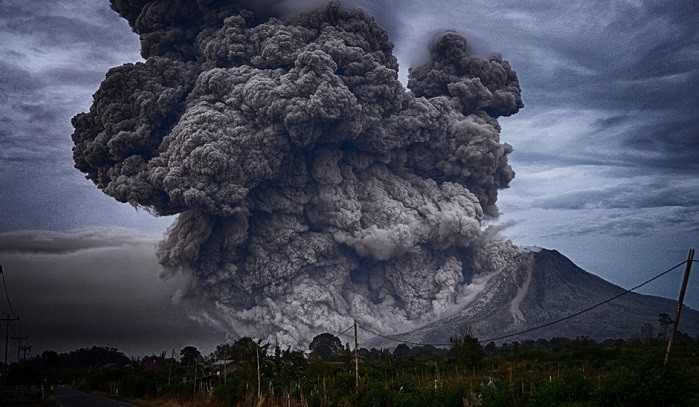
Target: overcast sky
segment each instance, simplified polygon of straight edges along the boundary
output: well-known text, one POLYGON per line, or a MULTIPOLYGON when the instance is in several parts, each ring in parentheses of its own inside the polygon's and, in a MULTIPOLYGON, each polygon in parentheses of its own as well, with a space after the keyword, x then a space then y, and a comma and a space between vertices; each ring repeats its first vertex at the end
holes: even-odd
MULTIPOLYGON (((515 147, 509 161, 517 174, 509 189, 500 193, 501 224, 510 225, 502 232, 520 246, 535 245, 558 250, 583 268, 627 289, 683 260, 699 240, 699 86, 699 8, 696 1, 455 1, 343 2, 365 6, 389 31, 405 82, 408 67, 423 60, 431 37, 445 28, 464 33, 479 53, 500 52, 519 74, 525 108, 516 115, 501 119, 503 140, 515 147)), ((140 59, 138 38, 104 0, 88 2, 73 0, 34 2, 3 0, 0 4, 0 256, 14 309, 22 318, 22 328, 36 352, 48 348, 63 350, 96 344, 114 346, 136 355, 155 353, 192 343, 206 350, 223 341, 223 335, 187 319, 183 307, 172 302, 179 281, 158 279, 154 247, 173 218, 157 218, 107 197, 73 167, 70 117, 89 109, 95 91, 109 68, 140 59)), ((680 270, 641 291, 675 298, 682 274, 680 270)), ((699 279, 694 275, 686 302, 699 309, 699 279)), ((0 312, 8 312, 8 306, 0 300, 0 312)))

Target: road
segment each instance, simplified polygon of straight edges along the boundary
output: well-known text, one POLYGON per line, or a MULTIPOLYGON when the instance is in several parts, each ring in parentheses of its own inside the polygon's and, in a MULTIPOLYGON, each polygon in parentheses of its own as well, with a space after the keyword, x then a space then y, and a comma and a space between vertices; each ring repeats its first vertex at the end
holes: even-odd
POLYGON ((63 386, 58 386, 55 390, 55 395, 61 407, 119 407, 134 406, 130 404, 96 396, 90 394, 79 392, 71 388, 63 386))

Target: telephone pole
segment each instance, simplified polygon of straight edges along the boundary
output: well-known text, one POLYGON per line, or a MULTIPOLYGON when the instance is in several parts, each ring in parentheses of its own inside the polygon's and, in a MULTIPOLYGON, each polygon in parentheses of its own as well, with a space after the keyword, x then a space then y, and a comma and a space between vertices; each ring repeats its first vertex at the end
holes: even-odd
POLYGON ((355 361, 355 374, 356 390, 356 394, 359 394, 359 374, 358 367, 359 369, 358 347, 358 338, 357 323, 355 319, 354 321, 354 331, 355 347, 354 351, 355 361))
POLYGON ((257 401, 258 405, 260 404, 262 399, 261 394, 261 381, 260 360, 260 346, 258 342, 256 345, 256 349, 257 371, 257 401))
POLYGON ((171 359, 168 376, 168 385, 170 385, 171 381, 172 366, 173 366, 175 355, 175 350, 176 349, 172 348, 171 359))
MULTIPOLYGON (((27 352, 31 352, 31 346, 23 345, 25 346, 20 346, 19 349, 20 350, 23 351, 23 355, 22 360, 25 360, 26 362, 26 358, 27 352)), ((19 358, 19 351, 18 352, 18 360, 19 358)))
POLYGON ((669 340, 664 361, 664 366, 667 366, 677 332, 685 294, 688 282, 692 264, 694 260, 695 251, 694 249, 690 249, 686 263, 686 267, 678 299, 674 320, 672 333, 669 340))
POLYGON ((5 359, 4 357, 5 368, 7 369, 8 348, 9 338, 9 334, 10 326, 12 322, 19 321, 18 317, 14 318, 10 318, 9 314, 6 314, 6 317, 1 319, 0 320, 4 322, 5 324, 5 359))
MULTIPOLYGON (((22 342, 27 339, 29 339, 25 336, 23 336, 15 337, 13 335, 12 339, 17 343, 18 350, 17 351, 17 360, 19 363, 20 359, 20 353, 25 347, 22 346, 22 342)), ((26 358, 26 350, 24 351, 25 355, 25 360, 26 358)))

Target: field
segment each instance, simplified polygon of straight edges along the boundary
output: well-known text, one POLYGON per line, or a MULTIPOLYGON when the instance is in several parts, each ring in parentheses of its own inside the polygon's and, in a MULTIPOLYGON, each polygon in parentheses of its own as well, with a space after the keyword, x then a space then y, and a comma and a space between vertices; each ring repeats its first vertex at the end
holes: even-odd
POLYGON ((331 334, 322 334, 311 342, 311 354, 278 349, 244 338, 230 344, 219 345, 214 353, 203 359, 195 347, 186 347, 177 355, 164 353, 140 359, 130 359, 115 349, 94 347, 59 355, 49 351, 22 364, 12 365, 8 378, 10 382, 39 380, 46 386, 60 383, 143 406, 401 406, 698 406, 699 399, 699 340, 683 335, 674 350, 668 367, 663 365, 665 341, 660 338, 636 337, 630 340, 611 340, 600 343, 588 338, 539 340, 482 346, 476 339, 466 335, 452 340, 450 348, 399 345, 395 350, 360 349, 357 354, 359 366, 359 387, 355 375, 355 352, 331 334))

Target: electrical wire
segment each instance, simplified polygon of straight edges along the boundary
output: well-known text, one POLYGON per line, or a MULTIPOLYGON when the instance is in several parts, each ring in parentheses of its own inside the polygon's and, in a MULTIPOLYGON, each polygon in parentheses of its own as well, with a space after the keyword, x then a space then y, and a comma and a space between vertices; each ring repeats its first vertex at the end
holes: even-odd
POLYGON ((15 312, 11 304, 9 296, 5 279, 5 274, 3 273, 5 272, 1 273, 0 274, 2 277, 3 284, 7 302, 9 307, 12 314, 16 317, 18 316, 15 312))
POLYGON ((341 336, 353 327, 355 325, 350 325, 350 326, 335 336, 341 336))
MULTIPOLYGON (((2 265, 0 265, 0 275, 2 275, 3 281, 4 283, 4 273, 2 265)), ((9 313, 5 312, 4 308, 1 308, 0 306, 0 314, 7 315, 9 315, 9 313)), ((7 290, 6 293, 7 295, 7 290)))
MULTIPOLYGON (((2 276, 2 280, 4 289, 6 296, 6 300, 10 310, 13 316, 17 318, 18 325, 21 337, 22 336, 24 336, 23 331, 21 325, 21 320, 14 310, 11 303, 5 279, 5 274, 3 271, 0 275, 2 276)), ((6 313, 6 315, 10 315, 8 314, 6 313)))
POLYGON ((610 302, 639 288, 665 275, 686 263, 686 260, 685 260, 668 269, 636 286, 626 290, 608 299, 591 306, 582 310, 550 322, 543 324, 517 332, 509 334, 482 340, 478 342, 489 342, 503 339, 519 335, 553 325, 575 317, 587 312, 600 306, 610 302))
MULTIPOLYGON (((533 331, 556 324, 575 317, 599 307, 648 284, 653 281, 671 272, 687 262, 687 260, 685 260, 647 280, 610 298, 582 310, 550 322, 520 331, 513 333, 496 337, 480 340, 481 343, 495 341, 519 335, 533 331)), ((422 343, 398 339, 375 332, 361 326, 359 328, 369 333, 382 338, 397 342, 420 346, 449 346, 449 343, 422 343)))
POLYGON ((420 346, 448 346, 451 344, 441 343, 422 343, 405 340, 398 339, 387 336, 370 330, 359 325, 358 326, 359 328, 367 332, 376 336, 380 337, 397 342, 403 343, 420 346))

